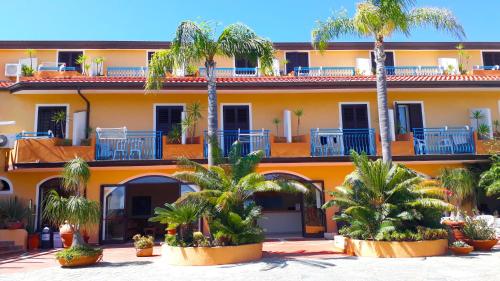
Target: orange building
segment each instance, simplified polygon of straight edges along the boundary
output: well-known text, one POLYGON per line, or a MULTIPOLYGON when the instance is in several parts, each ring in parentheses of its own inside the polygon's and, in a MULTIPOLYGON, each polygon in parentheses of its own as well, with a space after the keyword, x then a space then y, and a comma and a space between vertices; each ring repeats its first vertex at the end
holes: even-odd
MULTIPOLYGON (((203 69, 184 75, 166 77, 163 90, 145 94, 144 85, 148 62, 154 52, 169 47, 169 42, 151 42, 5 41, 0 43, 0 153, 0 197, 14 195, 33 202, 38 206, 37 224, 40 228, 46 224, 41 216, 41 202, 49 189, 61 190, 59 176, 63 163, 79 155, 88 161, 92 172, 86 196, 101 203, 103 216, 98 229, 89 230, 91 241, 105 243, 128 241, 133 234, 146 230, 160 234, 161 228, 146 221, 153 208, 175 200, 183 193, 198 190, 195 185, 174 180, 171 176, 177 169, 174 159, 183 155, 205 164, 205 142, 207 95, 203 69), (203 116, 192 137, 176 129, 184 117, 187 106, 200 101, 203 116), (77 64, 74 59, 83 54, 88 57, 88 68, 77 64), (22 64, 37 70, 33 77, 23 76, 22 64), (35 50, 30 58, 26 49, 35 50)), ((273 76, 261 76, 257 62, 242 58, 217 58, 219 129, 219 143, 225 153, 235 140, 240 140, 246 152, 263 149, 267 155, 258 169, 269 177, 287 177, 303 181, 312 191, 305 195, 260 193, 255 200, 262 206, 267 219, 259 222, 269 235, 324 236, 336 232, 337 224, 330 219, 335 210, 323 211, 320 207, 329 197, 329 192, 354 169, 347 153, 352 149, 378 158, 380 147, 375 81, 372 71, 371 43, 335 43, 322 53, 312 49, 309 43, 275 43, 276 57, 273 76), (303 109, 300 125, 293 111, 303 109)), ((455 43, 387 43, 387 68, 394 160, 433 178, 442 168, 487 162, 489 151, 499 149, 489 144, 497 129, 494 121, 500 119, 500 54, 500 43, 464 43, 469 59, 459 57, 455 43), (470 119, 473 112, 480 112, 481 119, 470 119)), ((484 208, 498 208, 495 202, 484 201, 484 208)))

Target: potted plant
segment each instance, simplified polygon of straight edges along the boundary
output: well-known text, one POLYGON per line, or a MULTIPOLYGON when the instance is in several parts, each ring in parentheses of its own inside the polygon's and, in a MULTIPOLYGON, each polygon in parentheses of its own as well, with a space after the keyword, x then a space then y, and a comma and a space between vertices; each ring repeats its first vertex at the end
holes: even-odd
POLYGON ((305 135, 300 135, 300 131, 301 119, 303 117, 304 111, 303 109, 297 109, 293 111, 293 112, 297 119, 297 125, 296 132, 297 132, 296 136, 292 136, 292 142, 305 142, 306 140, 305 135))
POLYGON ((494 228, 489 226, 485 220, 481 219, 475 219, 470 217, 466 217, 464 226, 463 231, 469 240, 468 239, 468 243, 473 246, 475 250, 484 251, 488 251, 498 243, 498 239, 496 237, 496 232, 494 228))
POLYGON ((65 130, 67 119, 66 112, 62 110, 57 112, 56 112, 52 115, 51 120, 53 122, 57 124, 60 128, 60 137, 63 139, 65 139, 65 130))
POLYGON ((276 118, 273 118, 272 123, 275 125, 276 129, 276 133, 274 137, 274 142, 277 143, 284 143, 286 142, 286 138, 279 135, 279 127, 281 123, 281 118, 280 120, 277 116, 276 118))
POLYGON ((470 253, 470 252, 474 250, 474 248, 463 241, 454 241, 449 247, 450 250, 456 255, 466 255, 470 253))
POLYGON ((201 111, 202 111, 202 107, 200 102, 196 101, 188 105, 186 109, 186 116, 181 124, 183 132, 187 133, 189 135, 186 139, 186 144, 199 144, 200 142, 199 137, 196 137, 197 129, 197 125, 199 120, 203 118, 201 111))
POLYGON ((154 241, 154 237, 152 236, 143 236, 139 234, 135 234, 132 239, 134 240, 134 246, 136 250, 136 256, 139 257, 145 257, 152 256, 153 252, 154 241))
POLYGON ((456 48, 458 52, 458 69, 461 75, 465 75, 468 74, 468 70, 469 64, 470 54, 465 50, 464 49, 464 45, 462 44, 458 44, 456 47, 456 48))
POLYGON ((89 56, 85 55, 82 54, 77 58, 75 62, 81 66, 82 71, 82 75, 89 75, 89 70, 91 66, 91 65, 87 63, 88 57, 89 56))
POLYGON ((39 249, 40 247, 40 233, 36 231, 35 219, 36 209, 32 204, 32 202, 30 199, 29 209, 28 207, 29 213, 26 229, 28 233, 28 249, 32 250, 39 249))
POLYGON ((182 133, 179 125, 174 125, 168 133, 167 138, 169 144, 179 144, 181 143, 182 133))
POLYGON ((95 57, 93 61, 96 67, 96 71, 95 76, 103 76, 103 68, 104 58, 102 57, 95 57))
POLYGON ((30 216, 29 210, 26 205, 21 202, 17 197, 10 197, 0 201, 0 213, 2 214, 4 223, 7 229, 12 229, 10 230, 19 229, 23 229, 25 224, 24 223, 26 219, 30 216))
POLYGON ((402 127, 398 124, 397 126, 397 130, 396 139, 398 141, 409 141, 411 137, 411 134, 408 132, 402 127))
POLYGON ((477 134, 479 139, 481 140, 485 140, 489 139, 490 131, 490 127, 486 124, 480 124, 477 129, 477 134))
POLYGON ((94 225, 98 224, 100 220, 100 207, 98 202, 85 198, 86 190, 86 186, 91 176, 88 164, 81 158, 77 157, 64 165, 62 176, 63 181, 62 188, 76 195, 67 197, 62 197, 54 190, 50 191, 44 203, 43 217, 54 224, 59 225, 67 221, 67 225, 73 233, 72 241, 70 247, 61 251, 56 254, 56 258, 63 267, 70 267, 94 264, 102 258, 102 250, 98 248, 94 248, 90 246, 84 241, 81 233, 83 229, 88 229, 94 225))

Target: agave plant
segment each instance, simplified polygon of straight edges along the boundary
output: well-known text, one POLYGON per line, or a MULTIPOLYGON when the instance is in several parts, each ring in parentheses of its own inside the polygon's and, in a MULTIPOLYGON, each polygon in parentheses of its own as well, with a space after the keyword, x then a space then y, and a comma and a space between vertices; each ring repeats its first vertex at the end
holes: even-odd
POLYGON ((354 238, 382 240, 385 234, 394 231, 412 231, 417 232, 417 227, 439 227, 439 220, 442 211, 453 209, 452 205, 442 200, 447 190, 437 185, 436 182, 427 180, 400 164, 385 164, 382 160, 370 161, 366 155, 360 155, 353 151, 351 154, 356 170, 346 177, 344 183, 332 192, 333 199, 325 204, 323 208, 338 206, 342 208, 342 213, 334 218, 339 221, 344 221, 348 223, 344 233, 354 238))

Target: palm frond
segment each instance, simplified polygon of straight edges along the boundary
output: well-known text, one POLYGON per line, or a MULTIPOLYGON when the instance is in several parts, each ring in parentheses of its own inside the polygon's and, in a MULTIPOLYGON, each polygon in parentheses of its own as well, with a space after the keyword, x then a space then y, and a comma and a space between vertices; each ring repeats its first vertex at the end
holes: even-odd
POLYGON ((172 50, 162 50, 154 53, 149 64, 148 69, 148 73, 146 82, 145 89, 149 91, 154 90, 158 90, 162 89, 163 79, 169 70, 171 70, 175 67, 177 67, 177 61, 172 50))
POLYGON ((87 162, 83 158, 77 157, 70 161, 65 164, 63 169, 62 176, 63 187, 68 190, 73 191, 79 192, 81 188, 85 188, 90 178, 91 174, 89 166, 87 162))
POLYGON ((316 26, 313 30, 311 35, 313 47, 320 50, 324 50, 328 47, 328 42, 332 40, 337 39, 342 36, 356 34, 356 29, 353 20, 348 17, 346 10, 342 10, 330 17, 325 21, 317 21, 316 26))
POLYGON ((215 179, 208 174, 207 173, 188 171, 181 171, 173 174, 173 177, 179 180, 186 182, 191 182, 196 184, 202 189, 216 189, 220 187, 221 186, 220 182, 216 179, 215 179))
POLYGON ((415 199, 414 201, 406 203, 407 206, 414 207, 431 208, 438 209, 444 211, 451 211, 455 209, 455 206, 442 200, 434 198, 418 198, 420 199, 415 199))
POLYGON ((464 29, 455 16, 450 10, 442 8, 428 7, 423 8, 416 8, 409 12, 409 21, 411 25, 419 27, 432 27, 439 31, 442 30, 447 32, 456 37, 457 39, 462 40, 466 37, 464 29))

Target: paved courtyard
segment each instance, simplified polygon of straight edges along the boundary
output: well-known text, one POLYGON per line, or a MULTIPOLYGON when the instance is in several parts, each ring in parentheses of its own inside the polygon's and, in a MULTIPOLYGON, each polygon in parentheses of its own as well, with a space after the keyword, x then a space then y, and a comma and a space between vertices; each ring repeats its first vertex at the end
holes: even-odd
MULTIPOLYGON (((265 256, 261 261, 245 264, 203 267, 187 267, 166 265, 159 256, 147 258, 135 258, 134 249, 129 247, 114 247, 105 249, 104 261, 93 267, 73 269, 64 269, 59 267, 54 260, 53 253, 46 254, 26 259, 0 264, 0 281, 33 280, 83 280, 87 281, 96 280, 110 281, 121 280, 262 280, 399 280, 500 280, 500 247, 491 252, 475 252, 471 255, 463 257, 448 256, 428 258, 400 259, 382 259, 349 257, 335 252, 331 241, 314 240, 312 241, 284 241, 267 242, 264 247, 265 256)), ((155 248, 155 253, 159 253, 159 248, 155 248)))

